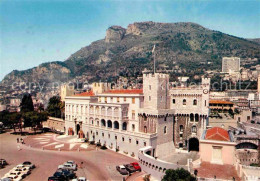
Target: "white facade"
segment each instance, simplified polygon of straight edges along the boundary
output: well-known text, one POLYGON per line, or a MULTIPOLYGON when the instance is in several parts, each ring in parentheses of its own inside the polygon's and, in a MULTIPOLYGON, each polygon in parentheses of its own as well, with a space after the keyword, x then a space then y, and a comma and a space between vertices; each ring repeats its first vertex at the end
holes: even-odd
POLYGON ((178 88, 171 88, 169 81, 169 75, 160 73, 150 74, 148 73, 143 75, 143 90, 113 90, 101 91, 86 93, 82 96, 70 96, 65 98, 65 120, 66 134, 72 134, 68 131, 72 129, 75 135, 81 130, 85 137, 92 141, 98 142, 106 146, 111 149, 116 150, 130 156, 137 157, 139 148, 150 146, 151 150, 150 155, 154 157, 164 157, 174 151, 176 145, 178 146, 180 141, 184 142, 193 137, 199 138, 200 131, 192 132, 192 130, 196 125, 196 130, 200 130, 206 127, 208 113, 209 91, 209 85, 210 79, 203 79, 201 85, 184 89, 184 87, 178 88), (178 123, 184 120, 186 121, 185 129, 189 129, 186 136, 180 140, 179 135, 178 123), (194 119, 190 120, 184 116, 189 116, 194 113, 194 119), (183 99, 186 99, 186 105, 183 105, 183 99), (175 98, 175 104, 172 103, 175 98))

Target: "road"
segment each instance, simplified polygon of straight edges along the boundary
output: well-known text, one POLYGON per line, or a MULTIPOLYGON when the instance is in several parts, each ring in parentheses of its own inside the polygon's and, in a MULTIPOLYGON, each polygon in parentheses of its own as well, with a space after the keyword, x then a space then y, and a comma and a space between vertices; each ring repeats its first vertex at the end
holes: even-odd
POLYGON ((40 180, 46 181, 56 170, 58 165, 63 163, 68 160, 74 160, 80 165, 79 163, 83 162, 83 168, 79 168, 77 172, 77 176, 86 176, 88 180, 121 180, 124 178, 115 169, 116 165, 129 163, 137 160, 126 156, 109 150, 95 150, 76 152, 78 151, 58 151, 42 150, 37 148, 33 148, 19 144, 22 150, 18 151, 16 140, 17 136, 9 133, 0 134, 0 157, 6 159, 9 164, 6 168, 0 170, 0 175, 1 177, 16 165, 25 161, 30 161, 36 165, 36 169, 33 170, 31 175, 24 179, 30 181, 42 181, 40 180))

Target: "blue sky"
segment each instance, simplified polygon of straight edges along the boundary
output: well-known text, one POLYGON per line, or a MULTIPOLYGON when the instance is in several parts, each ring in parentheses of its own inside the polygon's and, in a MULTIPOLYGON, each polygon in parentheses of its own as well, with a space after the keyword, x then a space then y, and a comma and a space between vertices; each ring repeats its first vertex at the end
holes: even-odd
POLYGON ((141 21, 172 22, 194 22, 202 25, 210 29, 218 30, 233 35, 246 38, 260 38, 260 0, 255 1, 243 0, 202 0, 204 1, 192 0, 155 1, 149 0, 116 0, 112 1, 108 0, 93 0, 89 1, 67 0, 0 0, 0 62, 0 80, 8 73, 14 69, 21 70, 31 68, 40 64, 40 63, 59 60, 63 61, 76 51, 94 41, 105 37, 105 31, 109 26, 118 25, 125 27, 130 23, 141 21))

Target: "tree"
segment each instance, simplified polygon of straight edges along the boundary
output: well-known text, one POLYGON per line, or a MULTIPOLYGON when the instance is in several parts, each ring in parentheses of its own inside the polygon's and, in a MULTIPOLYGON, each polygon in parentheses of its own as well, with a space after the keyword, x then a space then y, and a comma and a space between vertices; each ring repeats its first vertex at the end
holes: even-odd
POLYGON ((22 99, 22 101, 20 105, 21 109, 21 112, 24 112, 22 113, 27 112, 34 111, 34 108, 32 98, 30 94, 25 94, 22 99))
POLYGON ((37 128, 42 127, 42 122, 47 120, 48 118, 48 114, 45 112, 43 112, 39 113, 35 111, 30 111, 32 112, 26 112, 24 115, 24 123, 26 127, 31 127, 36 133, 37 128))
POLYGON ((174 169, 170 169, 166 170, 166 172, 162 180, 163 181, 174 181, 172 180, 177 181, 196 181, 196 178, 190 174, 191 173, 186 170, 182 168, 179 168, 175 170, 174 169))
POLYGON ((22 120, 22 115, 20 113, 14 112, 15 113, 10 113, 8 116, 8 120, 12 126, 14 130, 15 133, 16 131, 16 126, 18 125, 20 129, 21 133, 22 131, 22 122, 21 118, 22 120))
POLYGON ((50 116, 54 117, 61 118, 62 114, 62 109, 64 108, 64 104, 61 101, 59 96, 54 96, 50 98, 47 108, 47 112, 48 112, 50 116))

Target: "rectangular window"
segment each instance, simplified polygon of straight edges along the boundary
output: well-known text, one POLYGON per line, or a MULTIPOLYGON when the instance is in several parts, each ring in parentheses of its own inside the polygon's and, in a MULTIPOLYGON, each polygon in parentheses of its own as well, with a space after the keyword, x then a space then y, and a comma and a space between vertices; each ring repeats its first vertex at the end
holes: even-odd
POLYGON ((122 137, 122 141, 124 142, 124 137, 122 137))
POLYGON ((115 136, 115 140, 117 140, 117 136, 115 136))
POLYGON ((175 99, 172 99, 172 103, 175 104, 175 99))
POLYGON ((149 90, 151 90, 151 85, 149 85, 149 90))
POLYGON ((146 142, 144 142, 144 146, 146 146, 146 142))
POLYGON ((119 97, 117 97, 117 102, 119 102, 119 97))
POLYGON ((131 139, 129 139, 129 143, 131 143, 131 139))
POLYGON ((135 98, 132 98, 132 104, 135 104, 135 98))
POLYGON ((136 139, 136 145, 140 144, 139 143, 138 139, 137 141, 136 139))
POLYGON ((149 96, 149 101, 151 101, 151 96, 149 96))
POLYGON ((102 133, 102 137, 104 137, 104 133, 102 133))
POLYGON ((132 110, 132 119, 135 119, 135 110, 132 110))

